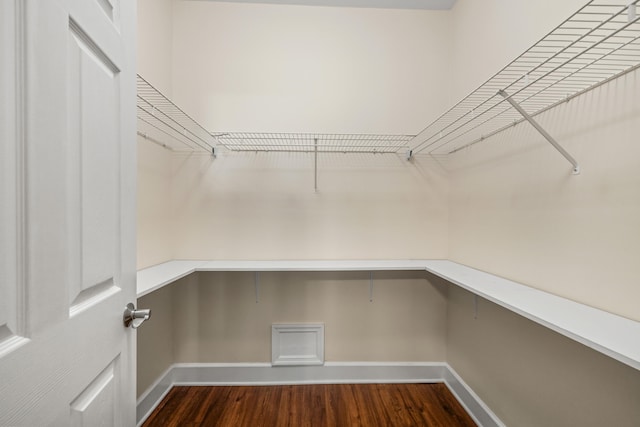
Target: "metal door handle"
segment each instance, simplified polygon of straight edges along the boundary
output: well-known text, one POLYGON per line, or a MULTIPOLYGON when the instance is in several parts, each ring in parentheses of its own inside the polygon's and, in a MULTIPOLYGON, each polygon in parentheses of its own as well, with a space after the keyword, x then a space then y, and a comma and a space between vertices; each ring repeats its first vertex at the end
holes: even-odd
POLYGON ((151 317, 151 309, 146 309, 136 310, 133 303, 128 303, 126 307, 123 315, 123 319, 125 327, 131 327, 135 329, 139 327, 143 322, 151 317))

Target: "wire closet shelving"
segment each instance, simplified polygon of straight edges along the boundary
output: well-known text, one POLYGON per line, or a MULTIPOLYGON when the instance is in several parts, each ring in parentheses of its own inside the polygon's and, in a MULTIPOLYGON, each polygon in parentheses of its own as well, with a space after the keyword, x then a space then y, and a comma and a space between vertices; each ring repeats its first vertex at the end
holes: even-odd
POLYGON ((137 103, 138 135, 174 151, 189 151, 204 150, 215 154, 216 141, 207 130, 148 82, 141 76, 137 74, 137 103))
MULTIPOLYGON (((479 87, 432 122, 416 136, 410 144, 414 153, 452 154, 478 143, 499 132, 533 117, 571 99, 640 67, 640 18, 637 13, 637 0, 626 3, 614 0, 592 0, 479 87)), ((560 148, 556 147, 578 169, 574 159, 560 148)), ((548 139, 543 129, 537 129, 548 139)))
POLYGON ((318 153, 396 153, 402 150, 406 151, 409 143, 416 135, 386 135, 364 134, 334 134, 312 133, 261 133, 233 132, 214 135, 220 144, 231 151, 276 151, 318 153))
POLYGON ((204 150, 215 154, 217 145, 232 151, 273 151, 323 153, 391 153, 406 154, 409 159, 413 154, 449 155, 476 144, 510 127, 527 120, 573 164, 574 172, 578 172, 578 163, 533 118, 539 114, 640 67, 640 17, 636 11, 639 0, 623 3, 619 0, 592 0, 585 5, 475 90, 429 124, 418 135, 384 135, 289 133, 209 132, 145 80, 138 75, 138 104, 139 134, 174 150, 204 150), (162 135, 161 141, 154 135, 162 135))

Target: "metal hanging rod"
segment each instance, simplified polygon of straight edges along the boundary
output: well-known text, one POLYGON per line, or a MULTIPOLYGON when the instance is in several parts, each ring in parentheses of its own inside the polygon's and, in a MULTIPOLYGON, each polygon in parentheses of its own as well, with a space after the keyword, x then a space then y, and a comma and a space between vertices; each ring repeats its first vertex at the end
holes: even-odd
POLYGON ((314 157, 314 189, 317 193, 318 189, 318 140, 316 137, 314 140, 314 152, 315 150, 314 157))
POLYGON ((411 150, 415 153, 424 151, 431 154, 451 154, 478 143, 499 132, 525 120, 513 103, 517 105, 530 118, 604 83, 636 69, 640 66, 640 17, 636 12, 638 0, 627 3, 609 0, 592 0, 479 87, 424 128, 410 143, 411 150), (499 91, 507 92, 509 97, 500 96, 499 91))
POLYGON ((161 145, 174 151, 206 151, 215 154, 215 139, 196 121, 170 100, 141 76, 137 74, 137 102, 138 134, 161 145))

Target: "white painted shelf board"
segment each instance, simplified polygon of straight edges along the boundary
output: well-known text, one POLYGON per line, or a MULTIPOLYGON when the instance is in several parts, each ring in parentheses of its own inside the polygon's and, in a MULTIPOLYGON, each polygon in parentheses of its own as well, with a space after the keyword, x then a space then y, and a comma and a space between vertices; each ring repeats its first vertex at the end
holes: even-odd
POLYGON ((328 271, 389 271, 393 270, 416 271, 424 271, 425 260, 321 260, 299 261, 284 260, 274 261, 239 260, 217 260, 213 261, 179 260, 173 260, 137 271, 137 298, 141 297, 171 283, 196 271, 328 271))
POLYGON ((194 272, 198 266, 204 263, 205 261, 173 260, 137 271, 137 297, 139 298, 151 292, 159 289, 173 282, 194 272))
POLYGON ((422 271, 425 269, 425 260, 310 260, 306 261, 298 260, 281 260, 277 261, 208 261, 198 267, 198 271, 387 271, 391 270, 422 271))
POLYGON ((630 366, 640 370, 640 322, 629 319, 499 277, 448 260, 426 260, 426 270, 467 290, 589 347, 630 366))
POLYGON ((640 322, 629 319, 487 273, 447 260, 364 260, 258 261, 196 261, 174 260, 139 271, 137 277, 138 298, 197 271, 363 271, 427 271, 490 301, 632 367, 640 371, 640 322))

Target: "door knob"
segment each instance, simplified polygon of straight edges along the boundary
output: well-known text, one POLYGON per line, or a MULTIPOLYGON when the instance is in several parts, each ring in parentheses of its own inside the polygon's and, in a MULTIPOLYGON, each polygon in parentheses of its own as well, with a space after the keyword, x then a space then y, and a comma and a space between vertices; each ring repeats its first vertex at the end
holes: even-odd
POLYGON ((136 310, 133 303, 128 303, 126 307, 123 315, 123 319, 125 327, 129 327, 130 326, 135 329, 139 327, 143 322, 151 317, 151 309, 146 309, 136 310))

